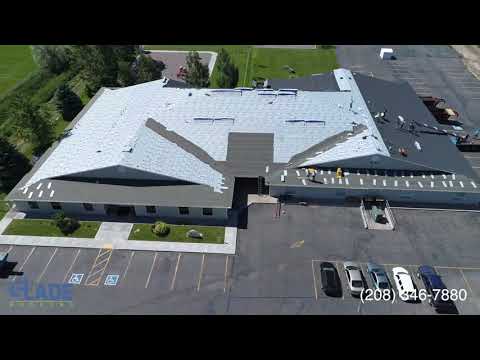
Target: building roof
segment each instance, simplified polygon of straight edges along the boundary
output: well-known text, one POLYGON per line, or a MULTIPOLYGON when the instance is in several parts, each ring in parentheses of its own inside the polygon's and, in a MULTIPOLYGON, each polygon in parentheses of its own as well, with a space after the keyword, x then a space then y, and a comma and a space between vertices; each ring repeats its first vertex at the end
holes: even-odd
POLYGON ((359 123, 365 126, 364 132, 349 139, 347 146, 339 146, 329 150, 328 155, 317 156, 313 161, 321 162, 325 156, 331 159, 346 157, 352 148, 360 155, 388 152, 350 72, 341 68, 333 72, 341 91, 333 92, 298 91, 293 89, 278 90, 212 89, 186 89, 165 87, 168 81, 160 80, 129 87, 116 89, 105 89, 56 147, 47 159, 25 185, 29 186, 41 180, 87 174, 95 170, 95 176, 101 177, 100 169, 115 167, 134 169, 151 175, 152 179, 161 176, 209 186, 221 193, 224 179, 220 172, 167 139, 147 125, 147 121, 155 122, 204 151, 215 161, 227 161, 228 137, 233 133, 274 134, 273 162, 279 163, 288 162, 291 157, 338 133, 352 130, 354 124, 359 123))
POLYGON ((443 129, 451 131, 451 127, 440 125, 407 82, 393 82, 355 73, 354 77, 371 112, 376 113, 386 111, 384 119, 377 118, 376 125, 387 147, 391 147, 390 156, 394 159, 409 163, 413 166, 419 164, 434 170, 443 171, 460 174, 479 180, 478 176, 456 146, 442 130, 443 129), (408 156, 404 157, 397 151, 399 147, 406 148, 408 156), (403 118, 406 124, 401 130, 398 125, 399 115, 403 118), (414 120, 415 131, 413 133, 408 130, 408 125, 414 120), (415 142, 420 145, 421 151, 416 147, 415 142))
MULTIPOLYGON (((344 68, 327 74, 272 82, 272 89, 188 89, 165 79, 124 88, 101 90, 73 121, 65 137, 49 149, 9 195, 8 200, 121 203, 147 203, 168 206, 231 206, 234 177, 267 176, 271 184, 280 183, 284 169, 307 167, 330 167, 337 163, 346 168, 352 168, 369 158, 372 166, 379 161, 388 169, 443 171, 465 177, 465 186, 477 179, 475 173, 447 137, 418 126, 415 134, 396 127, 397 115, 433 126, 435 120, 409 86, 353 74, 344 68), (398 154, 397 147, 407 147, 409 155, 405 157, 398 154), (371 115, 387 109, 383 118, 371 115), (422 150, 415 149, 414 141, 421 143, 422 150)), ((288 176, 286 183, 293 185, 303 184, 303 179, 288 176)))
POLYGON ((306 169, 281 169, 270 175, 267 182, 271 185, 295 187, 306 187, 340 189, 360 189, 383 190, 426 191, 457 192, 466 193, 476 193, 480 192, 480 182, 464 175, 439 173, 416 171, 403 171, 389 170, 389 171, 365 169, 344 169, 344 178, 337 178, 335 169, 321 169, 317 171, 314 181, 310 180, 306 169))
POLYGON ((325 91, 336 92, 340 90, 337 81, 333 72, 326 72, 328 73, 318 74, 289 79, 269 79, 268 84, 271 88, 275 89, 288 88, 294 88, 306 91, 325 91))

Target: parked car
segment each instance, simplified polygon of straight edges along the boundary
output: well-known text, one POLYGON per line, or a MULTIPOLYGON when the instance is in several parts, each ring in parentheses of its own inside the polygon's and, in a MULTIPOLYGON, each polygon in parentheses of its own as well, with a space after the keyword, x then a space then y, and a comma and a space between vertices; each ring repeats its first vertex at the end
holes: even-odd
POLYGON ((370 275, 374 285, 376 289, 385 290, 391 290, 391 285, 386 273, 385 269, 381 266, 375 263, 369 262, 367 265, 367 271, 370 275))
POLYGON ((356 263, 350 262, 344 262, 343 267, 344 265, 344 270, 347 278, 349 287, 352 295, 356 296, 360 296, 363 289, 365 289, 365 283, 364 283, 360 267, 356 263))
POLYGON ((392 269, 394 279, 400 298, 405 301, 413 301, 417 299, 416 289, 412 279, 407 270, 401 267, 396 267, 392 269))
POLYGON ((322 288, 326 295, 336 297, 342 297, 342 288, 340 278, 335 266, 331 263, 327 262, 322 262, 320 265, 320 269, 322 288))
POLYGON ((8 252, 0 252, 0 273, 4 271, 7 264, 8 254, 8 252))
POLYGON ((439 295, 436 290, 441 291, 447 288, 438 274, 433 267, 427 265, 423 265, 418 268, 417 277, 423 281, 426 290, 429 295, 429 304, 438 312, 456 312, 456 307, 453 301, 449 299, 447 300, 442 299, 441 292, 439 295))

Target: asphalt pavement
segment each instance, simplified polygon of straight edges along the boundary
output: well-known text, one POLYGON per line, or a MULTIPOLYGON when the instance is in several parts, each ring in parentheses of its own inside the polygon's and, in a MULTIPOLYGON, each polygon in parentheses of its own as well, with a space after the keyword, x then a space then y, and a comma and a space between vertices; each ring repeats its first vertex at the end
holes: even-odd
MULTIPOLYGON (((359 263, 370 288, 374 286, 366 273, 366 262, 373 261, 384 265, 391 280, 393 266, 404 266, 412 275, 420 264, 434 265, 449 288, 467 290, 467 300, 456 302, 460 314, 480 314, 480 256, 477 230, 480 225, 480 212, 467 212, 393 209, 398 228, 394 231, 364 229, 359 207, 309 206, 285 205, 280 219, 274 217, 274 204, 256 204, 249 207, 248 228, 239 230, 236 255, 225 255, 101 249, 42 247, 0 245, 0 251, 9 251, 9 272, 0 277, 0 314, 435 314, 427 303, 408 304, 398 300, 393 303, 379 301, 363 303, 350 295, 342 268, 343 261, 351 260, 359 263), (319 265, 323 261, 331 261, 338 268, 342 280, 343 296, 337 299, 328 297, 322 292, 319 265), (55 287, 62 284, 72 284, 73 294, 71 301, 32 301, 39 288, 55 287), (29 282, 29 299, 20 290, 25 279, 29 282), (11 289, 18 289, 15 297, 11 289)), ((421 288, 422 284, 414 278, 417 287, 421 288)))

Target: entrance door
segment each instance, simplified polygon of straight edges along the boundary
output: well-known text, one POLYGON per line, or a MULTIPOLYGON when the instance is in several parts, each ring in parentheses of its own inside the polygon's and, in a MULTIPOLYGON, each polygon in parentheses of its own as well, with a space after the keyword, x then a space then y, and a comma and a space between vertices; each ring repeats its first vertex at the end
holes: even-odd
POLYGON ((107 215, 112 216, 119 216, 124 217, 131 216, 135 216, 135 210, 134 206, 111 205, 110 205, 105 205, 105 210, 107 215))

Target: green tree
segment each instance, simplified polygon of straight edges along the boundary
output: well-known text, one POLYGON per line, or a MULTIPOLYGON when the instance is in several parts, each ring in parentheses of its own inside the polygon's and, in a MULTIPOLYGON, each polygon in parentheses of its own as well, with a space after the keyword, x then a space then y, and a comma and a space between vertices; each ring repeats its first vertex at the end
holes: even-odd
POLYGON ((130 86, 135 84, 135 76, 131 63, 130 63, 126 61, 120 61, 118 64, 118 69, 117 80, 118 84, 122 87, 130 86))
POLYGON ((232 88, 236 87, 238 82, 239 76, 239 72, 237 67, 233 63, 230 56, 226 50, 222 48, 219 53, 217 59, 217 68, 218 72, 217 83, 220 88, 232 88))
POLYGON ((197 51, 193 51, 188 53, 186 60, 186 75, 185 79, 188 85, 199 88, 205 87, 209 87, 209 71, 207 66, 201 63, 201 59, 197 51))
POLYGON ((48 118, 45 113, 39 106, 20 96, 16 96, 13 102, 10 115, 13 121, 13 126, 17 133, 17 135, 25 139, 33 144, 36 151, 41 151, 51 144, 54 137, 52 124, 46 119, 48 118))
POLYGON ((31 168, 29 160, 12 145, 7 139, 0 137, 0 188, 2 192, 9 192, 31 168))
POLYGON ((115 56, 118 62, 122 62, 122 61, 130 63, 132 63, 135 59, 137 55, 141 54, 140 45, 124 45, 120 46, 112 46, 115 56))
POLYGON ((163 62, 155 60, 148 56, 141 54, 138 58, 136 62, 135 70, 136 74, 136 84, 157 80, 162 78, 162 71, 166 68, 163 62))
POLYGON ((34 60, 40 68, 47 70, 55 74, 59 74, 66 70, 69 66, 71 61, 71 54, 68 46, 64 45, 33 45, 32 48, 32 54, 34 60))
POLYGON ((118 62, 114 47, 107 45, 103 46, 91 45, 77 45, 73 47, 73 51, 76 67, 81 77, 86 83, 86 88, 89 96, 91 96, 97 92, 101 87, 113 87, 117 86, 118 62))
POLYGON ((67 83, 61 84, 55 93, 54 97, 54 101, 57 108, 61 113, 64 120, 69 121, 73 120, 76 115, 82 110, 83 106, 82 102, 78 95, 73 92, 68 85, 67 83))

